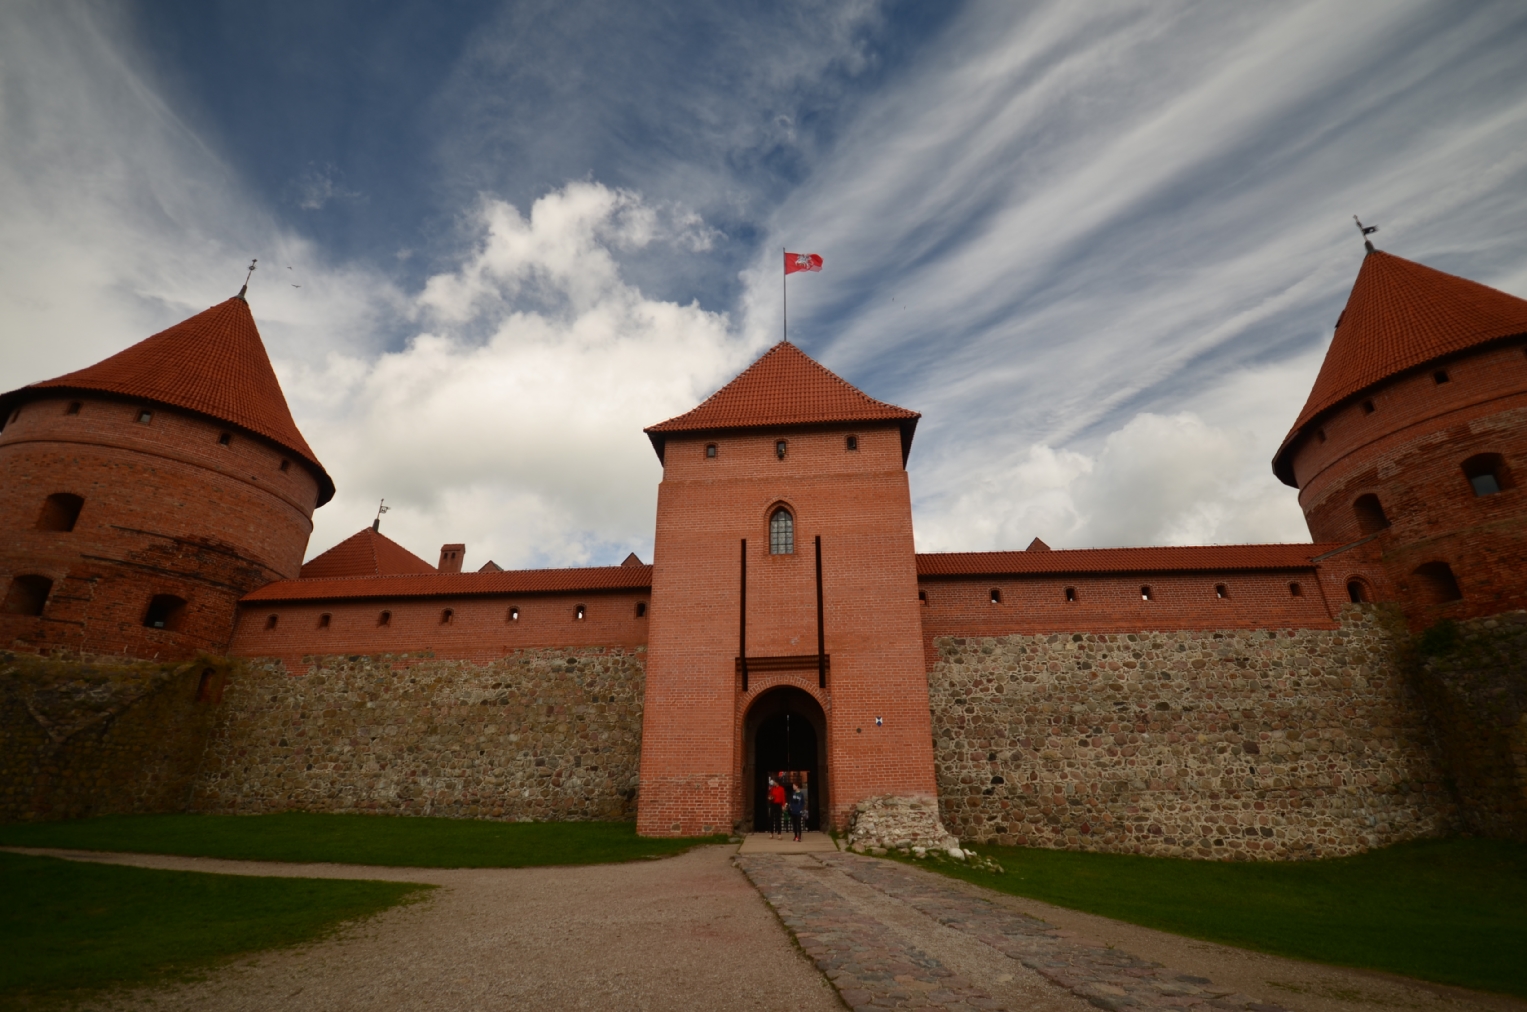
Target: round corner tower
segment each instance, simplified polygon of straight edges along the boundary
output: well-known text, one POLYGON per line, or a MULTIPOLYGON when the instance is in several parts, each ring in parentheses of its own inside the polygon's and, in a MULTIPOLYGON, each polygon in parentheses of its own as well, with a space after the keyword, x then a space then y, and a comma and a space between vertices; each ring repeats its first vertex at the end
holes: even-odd
POLYGON ((29 650, 63 650, 169 660, 227 648, 239 597, 274 580, 297 576, 312 527, 311 512, 334 495, 333 483, 294 424, 247 303, 236 296, 86 369, 0 394, 0 646, 29 650))
POLYGON ((1527 607, 1527 348, 1527 301, 1369 247, 1308 401, 1274 459, 1274 474, 1300 490, 1299 499, 1314 541, 1347 545, 1323 564, 1340 571, 1344 558, 1379 562, 1387 587, 1355 575, 1343 581, 1352 600, 1396 600, 1415 629, 1445 618, 1465 618, 1527 607))

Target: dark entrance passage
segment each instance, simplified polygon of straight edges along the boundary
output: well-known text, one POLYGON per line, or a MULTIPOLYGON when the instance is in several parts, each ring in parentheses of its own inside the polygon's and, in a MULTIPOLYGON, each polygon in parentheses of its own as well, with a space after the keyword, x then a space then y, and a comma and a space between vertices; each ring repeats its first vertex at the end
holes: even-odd
POLYGON ((783 773, 795 781, 805 780, 808 803, 806 829, 822 829, 820 813, 829 809, 826 802, 826 734, 825 717, 818 703, 810 694, 795 688, 780 688, 762 694, 749 710, 745 726, 745 757, 744 782, 750 786, 744 821, 756 831, 767 831, 767 778, 783 773))

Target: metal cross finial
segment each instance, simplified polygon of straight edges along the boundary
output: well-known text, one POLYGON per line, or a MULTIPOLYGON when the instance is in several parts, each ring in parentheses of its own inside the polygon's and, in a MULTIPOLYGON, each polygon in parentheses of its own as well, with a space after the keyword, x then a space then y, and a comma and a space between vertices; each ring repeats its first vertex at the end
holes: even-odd
POLYGON ((385 506, 385 497, 379 501, 379 506, 376 518, 373 524, 373 531, 379 532, 380 521, 382 514, 390 510, 390 507, 385 506))
POLYGON ((239 299, 244 299, 247 292, 248 284, 253 272, 256 269, 257 259, 252 259, 247 271, 245 281, 238 294, 239 299))
POLYGON ((1364 239, 1365 248, 1369 252, 1374 252, 1375 249, 1372 243, 1367 237, 1371 234, 1379 230, 1377 226, 1364 226, 1358 217, 1354 214, 1353 218, 1356 225, 1364 239))

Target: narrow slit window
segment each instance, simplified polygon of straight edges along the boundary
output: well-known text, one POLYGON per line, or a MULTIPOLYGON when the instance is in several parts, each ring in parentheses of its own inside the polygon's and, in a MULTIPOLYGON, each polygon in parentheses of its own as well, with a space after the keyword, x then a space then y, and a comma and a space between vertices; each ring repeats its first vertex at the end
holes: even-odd
POLYGON ((770 553, 775 555, 794 554, 794 540, 793 517, 789 511, 782 507, 774 512, 770 520, 770 553))
POLYGON ((199 702, 216 702, 215 669, 208 668, 203 670, 200 675, 194 701, 199 702))
POLYGON ((1140 596, 1143 601, 1149 601, 1153 600, 1152 588, 1148 585, 1142 585, 1140 588, 1140 596))
POLYGON ((635 609, 635 614, 637 618, 646 618, 647 606, 646 602, 637 602, 635 609))
POLYGON ((705 457, 708 459, 715 459, 718 455, 718 445, 714 443, 710 443, 705 446, 705 457))
POLYGON ((1000 604, 1002 601, 1002 591, 998 588, 991 588, 989 591, 989 601, 993 604, 1000 604))
POLYGON ((332 615, 328 613, 319 614, 317 626, 320 629, 326 629, 330 628, 332 615))
POLYGON ((926 606, 928 603, 928 596, 926 591, 920 591, 918 593, 918 599, 922 605, 926 606))
POLYGON ((282 459, 279 466, 279 470, 286 473, 290 467, 290 461, 287 459, 282 459))
POLYGON ((587 611, 586 605, 581 604, 575 606, 575 621, 582 621, 586 619, 587 611))
POLYGON ((1299 582, 1292 582, 1288 584, 1291 597, 1302 597, 1303 593, 1301 585, 1299 582))
POLYGON ((232 437, 230 432, 224 432, 220 434, 218 441, 219 445, 224 446, 230 446, 232 437))
POLYGON ((380 627, 389 627, 392 619, 392 614, 389 610, 384 610, 379 613, 377 624, 380 627))
POLYGON ((440 617, 440 624, 444 625, 453 624, 454 618, 454 610, 448 608, 442 610, 440 617))
POLYGON ((1216 584, 1214 589, 1216 598, 1221 600, 1228 599, 1229 596, 1227 586, 1224 584, 1216 584))
POLYGON ((787 441, 783 440, 778 440, 776 443, 776 450, 777 458, 781 460, 785 459, 787 450, 787 441))
POLYGON ((1067 603, 1075 603, 1077 600, 1077 592, 1075 587, 1066 587, 1064 590, 1064 598, 1067 603))
POLYGON ((850 435, 846 437, 846 451, 858 451, 858 440, 856 435, 850 435))

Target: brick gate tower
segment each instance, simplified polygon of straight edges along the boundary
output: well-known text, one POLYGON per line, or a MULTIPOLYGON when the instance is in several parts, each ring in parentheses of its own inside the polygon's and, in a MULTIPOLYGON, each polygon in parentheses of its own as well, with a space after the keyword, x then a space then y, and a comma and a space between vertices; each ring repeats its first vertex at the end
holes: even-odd
POLYGON ((1387 586, 1371 586, 1366 576, 1344 579, 1352 601, 1397 599, 1413 627, 1527 607, 1527 518, 1522 481, 1527 478, 1527 301, 1369 247, 1309 399, 1272 463, 1277 477, 1296 488, 1314 541, 1349 545, 1345 552, 1331 553, 1324 565, 1339 569, 1345 559, 1379 561, 1387 586))
POLYGON ((236 296, 88 368, 0 395, 0 645, 170 659, 227 650, 239 597, 274 580, 297 577, 312 526, 312 511, 333 496, 334 485, 295 425, 245 299, 236 296))
POLYGON ((843 827, 858 800, 885 794, 933 799, 936 791, 906 460, 919 414, 869 397, 783 341, 696 409, 646 430, 664 467, 658 502, 642 747, 638 831, 647 835, 701 834, 732 829, 750 813, 765 772, 755 761, 771 718, 793 718, 805 755, 790 761, 810 770, 821 823, 843 827))

